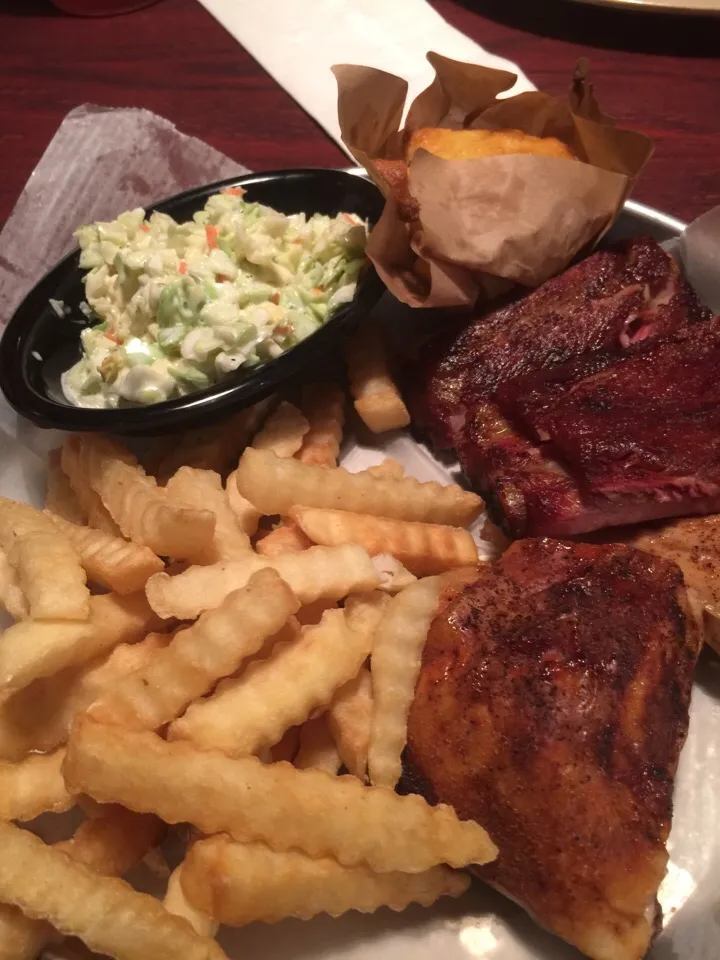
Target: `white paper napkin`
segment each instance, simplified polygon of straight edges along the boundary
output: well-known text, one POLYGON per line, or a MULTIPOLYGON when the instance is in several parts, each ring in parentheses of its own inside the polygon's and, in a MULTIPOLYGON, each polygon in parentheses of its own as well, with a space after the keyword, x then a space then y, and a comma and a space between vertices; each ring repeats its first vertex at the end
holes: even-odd
POLYGON ((511 94, 535 89, 516 64, 489 52, 446 22, 425 0, 259 0, 199 0, 205 7, 265 69, 329 134, 343 148, 337 121, 336 86, 330 67, 338 62, 367 65, 404 77, 409 83, 408 103, 430 83, 434 74, 424 55, 431 50, 450 58, 514 72, 519 76, 511 94))

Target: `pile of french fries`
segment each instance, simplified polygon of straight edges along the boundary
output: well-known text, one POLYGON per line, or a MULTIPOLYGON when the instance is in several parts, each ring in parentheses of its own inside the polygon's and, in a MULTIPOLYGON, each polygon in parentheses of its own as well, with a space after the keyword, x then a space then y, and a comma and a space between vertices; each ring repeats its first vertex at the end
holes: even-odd
MULTIPOLYGON (((408 715, 426 636, 450 572, 478 564, 476 546, 466 528, 481 511, 480 498, 457 487, 417 482, 392 460, 353 475, 338 466, 346 397, 337 385, 326 383, 305 387, 298 404, 261 405, 154 451, 143 466, 125 445, 102 436, 73 436, 50 459, 46 509, 0 499, 0 600, 15 621, 0 638, 0 960, 35 957, 51 941, 62 954, 62 937, 78 937, 93 951, 123 960, 197 960, 225 956, 213 936, 219 926, 391 907, 396 910, 464 892, 470 881, 461 868, 495 858, 497 851, 480 824, 459 820, 451 808, 396 793, 408 715), (171 872, 164 903, 136 890, 120 878, 158 846, 177 823, 193 827, 184 860, 171 872), (41 814, 73 809, 88 815, 70 840, 49 845, 23 826, 41 814)), ((370 402, 374 425, 398 425, 397 396, 376 371, 374 384, 355 384, 354 393, 370 402)))

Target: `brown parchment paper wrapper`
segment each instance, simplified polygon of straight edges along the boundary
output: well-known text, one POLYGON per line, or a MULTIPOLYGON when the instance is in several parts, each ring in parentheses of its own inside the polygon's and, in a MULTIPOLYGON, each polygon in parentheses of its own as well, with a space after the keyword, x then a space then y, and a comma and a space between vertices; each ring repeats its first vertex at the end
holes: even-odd
POLYGON ((431 52, 426 54, 436 73, 435 81, 412 102, 403 130, 401 126, 408 86, 402 78, 368 67, 341 64, 332 68, 338 83, 338 114, 344 143, 386 196, 385 209, 370 238, 367 252, 387 286, 398 299, 415 307, 465 307, 492 296, 515 283, 534 287, 564 268, 579 252, 589 248, 609 229, 652 150, 651 142, 641 134, 617 128, 601 111, 595 99, 584 60, 578 64, 567 99, 532 91, 504 99, 498 98, 516 82, 514 74, 451 60, 431 52), (383 161, 402 160, 405 138, 419 127, 517 129, 534 136, 553 136, 567 144, 579 160, 529 155, 511 155, 465 160, 446 160, 419 149, 408 166, 409 203, 403 203, 383 161))

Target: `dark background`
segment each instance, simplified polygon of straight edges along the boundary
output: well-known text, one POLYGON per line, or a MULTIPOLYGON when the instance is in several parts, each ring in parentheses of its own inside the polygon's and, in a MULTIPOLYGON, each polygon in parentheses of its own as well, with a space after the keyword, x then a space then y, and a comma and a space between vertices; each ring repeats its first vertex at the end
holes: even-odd
MULTIPOLYGON (((0 225, 5 221, 26 181, 65 114, 80 103, 145 107, 172 120, 182 131, 197 136, 253 169, 309 165, 343 166, 350 162, 326 135, 195 0, 164 0, 142 11, 110 18, 78 18, 59 14, 44 0, 0 1, 0 225)), ((565 0, 432 0, 437 9, 451 23, 495 53, 516 61, 538 87, 557 94, 565 91, 577 56, 589 56, 599 100, 605 112, 653 137, 657 150, 636 188, 634 197, 687 220, 720 202, 720 19, 618 10, 565 0)))

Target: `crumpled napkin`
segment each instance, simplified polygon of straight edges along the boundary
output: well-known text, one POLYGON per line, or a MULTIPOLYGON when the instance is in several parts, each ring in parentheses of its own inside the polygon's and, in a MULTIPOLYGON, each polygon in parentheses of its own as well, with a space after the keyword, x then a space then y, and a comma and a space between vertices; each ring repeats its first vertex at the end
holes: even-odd
POLYGON ((108 108, 86 104, 73 109, 64 119, 28 181, 0 236, 0 333, 22 298, 53 264, 76 245, 72 232, 83 223, 112 218, 125 210, 144 205, 209 182, 248 172, 246 168, 199 140, 181 133, 170 121, 141 108, 108 108))

